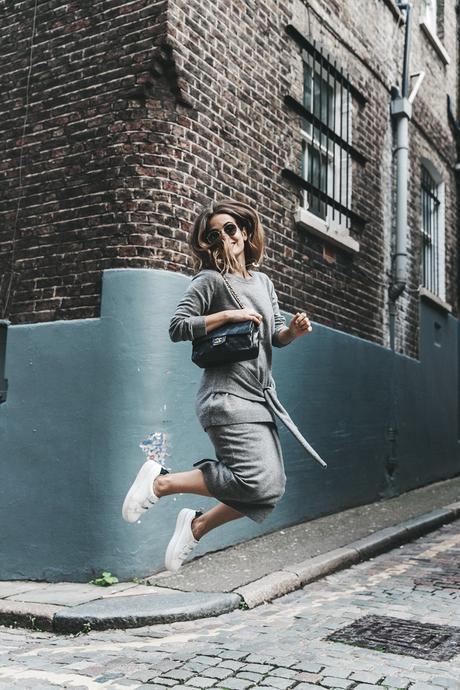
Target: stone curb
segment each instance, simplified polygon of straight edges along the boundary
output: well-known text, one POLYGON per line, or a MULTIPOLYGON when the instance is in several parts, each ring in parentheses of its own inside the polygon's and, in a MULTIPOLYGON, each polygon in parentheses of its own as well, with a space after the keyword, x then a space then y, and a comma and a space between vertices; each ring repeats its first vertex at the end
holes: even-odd
POLYGON ((141 627, 152 625, 192 620, 227 613, 239 607, 242 599, 234 593, 200 592, 185 592, 177 591, 172 594, 164 595, 158 594, 100 599, 76 607, 66 607, 55 613, 53 620, 53 631, 61 633, 74 633, 87 630, 123 629, 141 627))
POLYGON ((250 609, 300 588, 309 583, 358 562, 366 560, 429 532, 460 517, 460 501, 448 505, 444 508, 434 510, 403 522, 395 526, 386 528, 351 543, 346 546, 306 560, 300 563, 288 566, 277 572, 272 573, 233 591, 243 599, 246 606, 250 609))
POLYGON ((284 570, 294 572, 298 575, 300 586, 307 584, 328 574, 335 570, 344 568, 358 562, 359 558, 358 552, 354 549, 347 546, 333 550, 291 566, 287 566, 284 570))
POLYGON ((253 582, 234 590, 234 593, 239 595, 247 607, 251 609, 260 604, 271 600, 281 596, 297 589, 301 586, 299 577, 295 573, 291 573, 284 570, 282 571, 276 571, 265 576, 253 582))
POLYGON ((460 517, 460 501, 378 531, 342 547, 295 564, 289 565, 228 593, 220 592, 187 592, 169 589, 167 593, 143 594, 132 596, 119 595, 72 606, 63 606, 6 600, 0 600, 0 625, 10 625, 63 633, 76 633, 93 629, 101 630, 113 628, 123 629, 190 620, 211 616, 217 616, 234 610, 241 606, 251 609, 258 605, 275 599, 339 570, 384 552, 429 532, 460 517))
POLYGON ((18 626, 43 631, 52 632, 54 615, 62 608, 54 605, 24 602, 8 601, 0 601, 0 625, 9 626, 18 626))
POLYGON ((186 592, 176 591, 171 594, 142 594, 135 596, 120 596, 94 600, 85 604, 73 606, 59 606, 26 602, 0 601, 0 625, 16 626, 57 633, 77 633, 92 630, 121 629, 142 627, 151 625, 191 620, 227 613, 241 606, 241 599, 236 593, 200 592, 186 592))

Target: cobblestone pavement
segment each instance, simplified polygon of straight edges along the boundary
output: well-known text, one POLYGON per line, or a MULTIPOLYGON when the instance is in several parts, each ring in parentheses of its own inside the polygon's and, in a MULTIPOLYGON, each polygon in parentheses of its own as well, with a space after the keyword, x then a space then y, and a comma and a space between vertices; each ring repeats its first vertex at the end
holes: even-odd
MULTIPOLYGON (((380 642, 376 650, 326 640, 332 633, 365 616, 381 616, 452 627, 460 624, 460 520, 431 534, 381 556, 325 578, 298 591, 252 610, 238 610, 217 618, 124 631, 91 632, 75 636, 64 636, 0 627, 0 687, 40 690, 52 688, 154 688, 158 690, 203 690, 207 688, 237 690, 262 687, 266 690, 309 690, 321 688, 348 690, 371 690, 375 688, 401 688, 413 690, 441 689, 460 690, 460 636, 457 640, 459 653, 448 660, 438 661, 382 651, 387 642, 380 642)), ((402 644, 413 650, 440 641, 429 634, 415 635, 411 642, 404 631, 402 644)), ((396 628, 389 641, 397 643, 399 634, 396 628)))

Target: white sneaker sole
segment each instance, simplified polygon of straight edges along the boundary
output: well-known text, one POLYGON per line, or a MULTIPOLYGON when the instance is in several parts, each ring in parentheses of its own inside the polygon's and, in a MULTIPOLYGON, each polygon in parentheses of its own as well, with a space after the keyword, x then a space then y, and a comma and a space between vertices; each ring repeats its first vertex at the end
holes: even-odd
POLYGON ((177 545, 191 528, 191 523, 196 515, 196 511, 189 509, 182 509, 179 513, 176 521, 176 525, 174 533, 168 545, 165 556, 165 566, 168 571, 177 572, 180 568, 183 562, 178 563, 174 563, 175 550, 177 545), (190 512, 192 515, 192 519, 190 519, 190 512))
POLYGON ((139 471, 124 500, 122 508, 122 516, 124 520, 130 523, 135 523, 147 509, 141 507, 142 503, 147 500, 153 506, 159 499, 157 496, 156 501, 151 501, 149 497, 152 491, 153 482, 160 473, 162 468, 160 464, 152 460, 147 460, 142 466, 139 471))

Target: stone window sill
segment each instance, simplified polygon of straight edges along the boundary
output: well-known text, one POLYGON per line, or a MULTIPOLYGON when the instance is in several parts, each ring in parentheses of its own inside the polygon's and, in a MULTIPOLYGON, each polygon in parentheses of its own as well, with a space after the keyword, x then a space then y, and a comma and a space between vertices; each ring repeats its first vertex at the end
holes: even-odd
POLYGON ((295 213, 295 220, 296 226, 322 238, 332 244, 340 247, 348 252, 355 253, 359 252, 359 243, 347 234, 342 231, 336 230, 330 227, 328 223, 309 211, 299 208, 295 213))
POLYGON ((418 289, 420 296, 428 301, 434 305, 435 305, 444 311, 448 312, 452 312, 452 306, 446 302, 426 288, 420 285, 418 289))
POLYGON ((450 63, 450 58, 446 50, 442 44, 438 36, 433 31, 429 25, 422 20, 420 23, 422 29, 435 49, 444 64, 446 65, 450 63))

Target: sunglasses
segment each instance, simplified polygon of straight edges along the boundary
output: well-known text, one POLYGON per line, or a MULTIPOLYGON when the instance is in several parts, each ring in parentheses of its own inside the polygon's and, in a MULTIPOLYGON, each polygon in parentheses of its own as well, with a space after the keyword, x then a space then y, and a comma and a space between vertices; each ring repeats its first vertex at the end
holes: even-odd
MULTIPOLYGON (((204 240, 209 244, 214 244, 220 239, 221 233, 219 230, 209 230, 205 235, 204 240)), ((229 236, 232 237, 236 234, 239 228, 235 223, 227 222, 223 227, 224 232, 229 236)))

